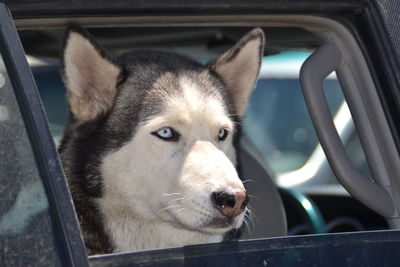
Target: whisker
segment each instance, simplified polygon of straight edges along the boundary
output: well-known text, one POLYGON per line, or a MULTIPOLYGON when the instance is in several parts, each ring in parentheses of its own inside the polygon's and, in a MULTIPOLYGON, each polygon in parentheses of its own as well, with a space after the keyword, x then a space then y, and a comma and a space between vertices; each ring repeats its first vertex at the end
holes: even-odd
POLYGON ((254 195, 248 194, 248 197, 251 199, 255 199, 259 201, 260 201, 262 200, 258 197, 254 195))
POLYGON ((236 238, 240 228, 236 228, 233 230, 235 230, 234 234, 234 238, 236 238))
POLYGON ((254 233, 255 229, 254 223, 251 216, 251 213, 247 213, 246 216, 247 214, 246 218, 247 216, 248 224, 249 231, 252 235, 254 233))
POLYGON ((171 209, 173 209, 175 207, 179 207, 182 205, 176 204, 174 205, 170 205, 164 208, 163 208, 156 213, 157 215, 164 211, 171 209))
POLYGON ((173 199, 166 204, 169 205, 175 202, 180 200, 184 200, 185 198, 186 197, 183 197, 179 198, 173 199))
POLYGON ((244 184, 248 182, 256 182, 256 181, 249 179, 245 179, 247 180, 243 180, 242 183, 244 184))
POLYGON ((179 195, 183 195, 180 193, 164 193, 166 194, 162 194, 162 196, 170 196, 179 195))
POLYGON ((253 230, 250 224, 249 218, 246 213, 246 216, 244 218, 245 227, 249 234, 252 234, 253 232, 253 230))
POLYGON ((259 220, 255 214, 250 208, 249 210, 249 215, 253 223, 255 229, 257 227, 255 226, 260 224, 259 220))
POLYGON ((175 212, 179 212, 180 211, 185 210, 185 207, 181 207, 181 208, 175 210, 175 212))
MULTIPOLYGON (((184 198, 186 197, 181 197, 179 198, 180 197, 173 199, 168 202, 166 207, 164 208, 163 208, 156 213, 157 215, 166 210, 173 209, 175 207, 181 207, 181 205, 179 204, 173 204, 178 201, 186 199, 184 198)), ((182 195, 179 193, 173 193, 171 194, 163 194, 166 195, 177 195, 175 194, 182 195)))
POLYGON ((251 217, 251 212, 249 208, 246 208, 246 213, 244 218, 246 229, 248 230, 249 234, 253 234, 255 231, 255 226, 253 221, 251 217))

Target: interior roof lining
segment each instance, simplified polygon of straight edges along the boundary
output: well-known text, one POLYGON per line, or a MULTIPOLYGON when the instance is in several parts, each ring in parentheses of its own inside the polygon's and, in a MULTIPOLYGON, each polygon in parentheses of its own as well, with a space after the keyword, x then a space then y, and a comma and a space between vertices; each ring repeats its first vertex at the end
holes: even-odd
POLYGON ((297 21, 297 18, 311 17, 313 16, 279 15, 269 15, 259 16, 261 15, 247 16, 230 15, 222 16, 212 16, 163 16, 143 17, 139 16, 131 17, 86 17, 82 18, 78 17, 74 18, 53 18, 31 19, 17 19, 14 21, 18 30, 39 29, 62 28, 71 23, 77 23, 88 28, 95 27, 169 27, 217 27, 253 27, 257 26, 268 27, 287 27, 289 22, 290 26, 301 27, 303 25, 294 25, 289 21, 292 19, 297 21))

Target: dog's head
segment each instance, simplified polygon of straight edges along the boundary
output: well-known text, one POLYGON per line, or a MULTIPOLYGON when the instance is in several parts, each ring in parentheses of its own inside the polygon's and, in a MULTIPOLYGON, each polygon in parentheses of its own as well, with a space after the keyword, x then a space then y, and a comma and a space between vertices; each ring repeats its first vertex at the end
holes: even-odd
POLYGON ((146 220, 161 220, 186 228, 211 233, 222 233, 242 225, 248 199, 245 189, 236 171, 236 152, 235 147, 240 131, 240 122, 259 72, 264 42, 263 30, 254 29, 223 55, 206 65, 202 65, 182 56, 165 52, 130 52, 117 57, 108 56, 82 29, 72 27, 66 34, 63 58, 63 75, 68 91, 68 97, 71 113, 68 138, 85 147, 82 168, 87 183, 82 183, 93 196, 104 199, 116 209, 125 209, 146 220))

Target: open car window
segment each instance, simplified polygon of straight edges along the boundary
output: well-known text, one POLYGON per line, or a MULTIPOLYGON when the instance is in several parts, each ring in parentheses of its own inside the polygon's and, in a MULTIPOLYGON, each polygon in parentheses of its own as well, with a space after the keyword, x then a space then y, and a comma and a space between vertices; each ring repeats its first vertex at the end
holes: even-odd
MULTIPOLYGON (((318 224, 323 225, 323 232, 352 231, 386 229, 387 225, 382 218, 357 202, 354 207, 355 212, 349 209, 341 213, 332 210, 340 210, 340 206, 325 204, 327 199, 339 203, 343 200, 353 203, 347 192, 338 181, 327 160, 317 138, 300 86, 299 74, 302 63, 324 42, 322 38, 312 32, 299 27, 285 27, 264 27, 265 34, 270 37, 270 45, 267 44, 257 84, 253 92, 244 121, 244 134, 242 146, 252 151, 262 163, 266 171, 280 188, 286 188, 305 195, 316 201, 315 209, 321 206, 322 217, 318 224), (282 33, 292 33, 294 40, 283 39, 282 33), (374 218, 367 221, 368 216, 374 218)), ((241 27, 208 27, 190 28, 168 27, 162 30, 156 27, 143 29, 135 27, 119 28, 96 28, 87 28, 101 44, 114 53, 120 53, 129 49, 142 49, 148 47, 154 50, 172 51, 189 56, 203 64, 216 57, 234 43, 237 38, 250 29, 241 27)), ((28 58, 48 116, 50 129, 56 144, 59 144, 68 115, 68 109, 65 98, 66 92, 59 73, 58 53, 51 48, 47 53, 36 47, 27 46, 28 58)), ((370 177, 368 165, 340 85, 335 72, 324 80, 324 90, 332 116, 335 121, 336 128, 351 160, 361 172, 370 177)), ((308 226, 307 219, 302 219, 301 211, 295 209, 307 209, 301 205, 296 208, 290 207, 289 201, 283 198, 289 222, 289 234, 316 233, 308 226)), ((22 31, 21 35, 27 44, 33 42, 40 42, 43 38, 51 40, 50 36, 62 36, 63 29, 40 30, 42 31, 22 31)), ((262 209, 249 223, 250 229, 268 227, 257 221, 264 216, 262 209)), ((50 46, 58 46, 61 40, 49 41, 50 46)), ((260 204, 257 194, 251 202, 260 204)))

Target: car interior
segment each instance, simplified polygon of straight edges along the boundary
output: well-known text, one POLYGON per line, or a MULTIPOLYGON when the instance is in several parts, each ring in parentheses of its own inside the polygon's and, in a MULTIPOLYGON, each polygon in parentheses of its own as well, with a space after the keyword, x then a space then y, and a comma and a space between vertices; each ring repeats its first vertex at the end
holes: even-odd
MULTIPOLYGON (((282 22, 279 26, 267 23, 261 24, 266 36, 266 45, 260 74, 257 85, 251 98, 244 123, 244 134, 241 145, 240 159, 243 170, 243 179, 247 181, 245 185, 249 193, 253 218, 243 230, 240 239, 249 239, 280 236, 388 229, 388 223, 383 216, 355 198, 344 188, 337 178, 338 171, 332 169, 321 146, 301 88, 300 71, 304 61, 327 42, 327 38, 321 30, 312 26, 297 26, 292 23, 282 22)), ((100 44, 112 53, 120 53, 133 49, 152 49, 173 51, 193 58, 201 63, 205 63, 223 53, 254 26, 157 26, 108 25, 102 26, 82 23, 100 44)), ((55 144, 59 144, 68 115, 68 109, 65 98, 66 93, 59 70, 59 58, 65 27, 59 26, 39 27, 29 26, 19 26, 19 35, 22 43, 45 109, 55 144)), ((359 136, 358 123, 353 122, 346 100, 350 99, 333 71, 323 82, 323 90, 332 122, 348 158, 357 173, 365 177, 371 177, 370 164, 359 136)), ((337 46, 351 46, 338 38, 332 37, 337 46)))

